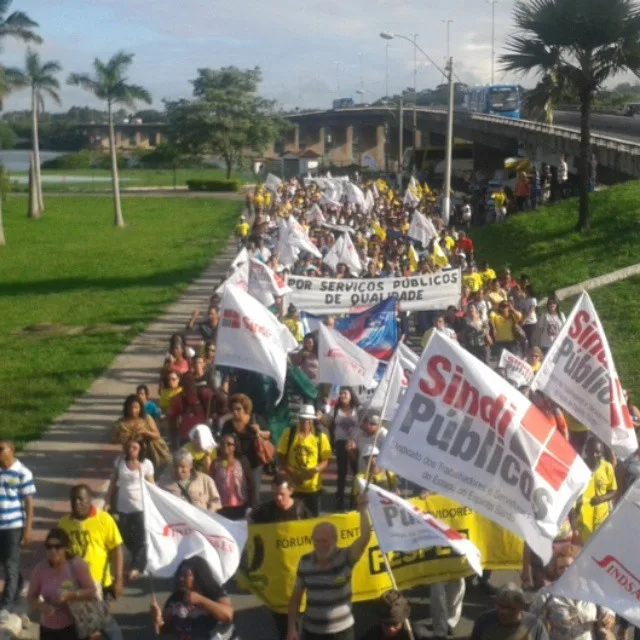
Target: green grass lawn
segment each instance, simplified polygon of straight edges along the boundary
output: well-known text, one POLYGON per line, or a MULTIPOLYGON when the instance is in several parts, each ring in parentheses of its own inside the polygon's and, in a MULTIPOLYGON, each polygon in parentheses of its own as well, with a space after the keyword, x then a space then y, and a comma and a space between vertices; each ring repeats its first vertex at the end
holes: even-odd
POLYGON ((36 221, 27 220, 25 198, 11 198, 4 211, 7 246, 0 249, 0 351, 4 358, 0 371, 0 436, 15 438, 20 443, 37 438, 54 418, 104 370, 121 350, 201 273, 216 253, 224 246, 240 212, 240 203, 221 200, 128 198, 122 202, 126 229, 113 227, 113 209, 110 197, 49 198, 43 219, 36 221), (23 328, 45 323, 85 328, 105 323, 130 327, 115 333, 102 332, 65 335, 34 332, 27 335, 23 328))
MULTIPOLYGON (((640 182, 629 182, 595 194, 591 197, 592 215, 592 228, 590 233, 584 234, 573 231, 577 221, 577 202, 573 199, 542 208, 537 212, 520 214, 512 217, 503 225, 494 224, 472 231, 478 261, 488 260, 495 269, 508 265, 517 279, 521 273, 529 274, 539 297, 544 297, 556 290, 640 262, 640 182)), ((636 404, 640 403, 640 285, 640 276, 631 278, 590 292, 613 349, 615 362, 624 385, 628 388, 636 404)), ((562 306, 566 314, 570 311, 573 301, 566 301, 562 306)))
MULTIPOLYGON (((173 187, 175 177, 175 186, 185 188, 188 179, 226 179, 226 170, 211 168, 199 169, 177 169, 175 173, 170 169, 124 169, 119 172, 122 189, 137 187, 173 187)), ((44 191, 83 191, 110 190, 111 176, 110 171, 97 169, 81 170, 42 170, 44 191), (71 179, 67 180, 62 179, 51 182, 46 182, 46 176, 67 177, 72 178, 76 176, 89 179, 84 182, 75 182, 71 179)), ((231 177, 244 183, 254 180, 250 173, 234 172, 231 177)), ((13 184, 13 191, 26 192, 29 187, 25 184, 13 184)), ((26 172, 11 172, 12 177, 27 176, 26 172)))

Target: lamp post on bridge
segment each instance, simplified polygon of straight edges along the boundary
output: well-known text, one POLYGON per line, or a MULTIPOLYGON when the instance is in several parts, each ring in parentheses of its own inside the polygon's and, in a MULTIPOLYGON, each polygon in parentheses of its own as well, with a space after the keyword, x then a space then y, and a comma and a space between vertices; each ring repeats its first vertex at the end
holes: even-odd
MULTIPOLYGON (((415 33, 413 38, 405 35, 386 32, 381 32, 380 37, 386 40, 391 40, 395 38, 403 39, 411 43, 414 47, 414 52, 419 51, 434 67, 439 72, 448 79, 448 111, 447 115, 445 173, 442 198, 442 217, 447 225, 449 221, 452 166, 453 134, 454 99, 453 70, 453 57, 448 57, 447 64, 444 70, 432 60, 429 56, 416 42, 415 33)), ((417 126, 414 130, 414 148, 417 135, 417 126)), ((402 139, 402 125, 400 122, 400 130, 399 135, 401 141, 402 139)), ((414 104, 414 113, 416 113, 416 107, 414 104)), ((400 114, 402 114, 402 105, 400 109, 400 114)), ((400 158, 400 167, 403 162, 400 158)), ((400 143, 400 150, 402 147, 402 143, 400 143)))

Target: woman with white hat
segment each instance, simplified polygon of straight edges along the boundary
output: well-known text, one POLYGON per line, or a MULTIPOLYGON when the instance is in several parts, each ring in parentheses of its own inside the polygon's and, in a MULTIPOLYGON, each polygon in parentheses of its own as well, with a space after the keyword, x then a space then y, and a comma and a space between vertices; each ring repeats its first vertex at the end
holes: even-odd
POLYGON ((294 487, 294 496, 302 500, 309 511, 317 517, 320 511, 321 475, 325 470, 331 456, 331 446, 327 435, 319 429, 316 423, 317 417, 316 411, 312 405, 302 405, 298 418, 298 425, 285 429, 278 443, 278 463, 282 472, 286 473, 292 480, 294 487))

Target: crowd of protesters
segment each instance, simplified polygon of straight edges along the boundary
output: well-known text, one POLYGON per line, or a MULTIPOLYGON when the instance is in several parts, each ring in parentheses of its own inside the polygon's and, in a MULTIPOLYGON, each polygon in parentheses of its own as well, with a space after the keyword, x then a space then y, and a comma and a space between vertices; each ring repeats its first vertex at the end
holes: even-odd
MULTIPOLYGON (((270 407, 264 396, 264 380, 259 374, 216 366, 216 342, 220 317, 220 296, 212 292, 208 309, 194 311, 182 332, 171 337, 164 362, 158 364, 157 386, 140 385, 123 402, 122 416, 113 427, 113 442, 123 447, 116 461, 104 509, 95 509, 89 487, 76 485, 70 495, 70 511, 45 538, 46 558, 32 573, 28 595, 29 606, 39 614, 43 640, 81 640, 75 615, 76 603, 119 598, 124 584, 139 580, 147 565, 140 477, 203 510, 260 524, 299 520, 352 509, 360 510, 360 535, 350 547, 338 548, 335 526, 323 521, 313 529, 314 552, 300 558, 288 615, 274 614, 274 639, 355 638, 350 586, 353 567, 368 544, 370 533, 366 494, 359 496, 354 478, 370 476, 377 484, 407 496, 421 491, 378 466, 376 458, 387 432, 379 413, 366 409, 354 390, 344 386, 332 404, 328 385, 317 384, 318 359, 317 334, 304 334, 296 307, 277 296, 270 308, 300 343, 290 362, 316 391, 317 399, 302 401, 291 424, 277 435, 270 427, 270 407), (331 500, 322 489, 335 458, 336 494, 331 500), (308 607, 300 623, 299 606, 305 593, 308 607), (260 492, 269 474, 270 497, 260 492)), ((526 274, 513 274, 508 267, 484 261, 492 256, 476 256, 474 243, 465 231, 443 222, 437 197, 424 185, 414 183, 410 199, 380 179, 360 186, 375 193, 372 208, 365 214, 362 206, 346 200, 326 201, 317 183, 293 179, 270 188, 260 185, 249 195, 247 211, 235 228, 239 246, 284 278, 289 274, 345 279, 356 277, 344 263, 333 269, 320 258, 301 252, 292 264, 282 265, 277 254, 279 218, 295 217, 324 258, 345 228, 352 234, 364 278, 384 278, 462 269, 462 294, 459 304, 440 310, 397 313, 401 340, 417 348, 436 330, 457 341, 478 359, 497 368, 504 349, 526 360, 535 373, 566 320, 554 295, 540 305, 535 282, 526 274), (431 219, 436 235, 424 246, 407 235, 415 209, 431 219), (311 220, 306 213, 317 204, 322 215, 311 220)), ((527 613, 523 590, 537 592, 567 569, 579 549, 608 517, 613 504, 640 473, 639 456, 619 461, 581 425, 541 393, 522 389, 584 458, 594 473, 588 487, 569 515, 555 543, 553 560, 547 566, 525 546, 520 587, 509 585, 498 592, 494 609, 479 617, 471 634, 474 639, 520 638, 582 640, 609 637, 616 621, 611 611, 592 604, 538 593, 527 613)), ((163 606, 152 602, 152 623, 156 632, 183 640, 235 637, 232 601, 201 558, 192 558, 179 565, 174 592, 163 606)), ((13 442, 0 442, 0 552, 6 579, 0 607, 12 611, 21 590, 20 545, 30 541, 35 484, 28 470, 15 458, 13 442)), ((465 591, 464 579, 431 586, 433 638, 447 638, 460 619, 465 591)), ((390 590, 377 603, 379 619, 362 638, 408 638, 409 603, 400 592, 390 590)), ((112 639, 123 637, 113 616, 107 614, 105 632, 112 639)), ((635 424, 640 426, 638 409, 629 405, 635 424)), ((480 583, 493 592, 486 573, 480 583)), ((418 625, 413 636, 425 637, 418 625)))

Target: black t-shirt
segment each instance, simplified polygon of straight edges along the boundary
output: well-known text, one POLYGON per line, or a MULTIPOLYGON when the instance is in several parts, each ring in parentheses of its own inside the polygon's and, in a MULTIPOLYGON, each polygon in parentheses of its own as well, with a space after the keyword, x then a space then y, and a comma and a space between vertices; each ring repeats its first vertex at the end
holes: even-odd
MULTIPOLYGON (((218 621, 201 607, 184 603, 184 594, 180 592, 174 592, 167 601, 164 608, 164 618, 170 624, 173 637, 183 640, 209 640, 217 630, 218 621)), ((225 590, 217 584, 215 593, 202 594, 214 601, 219 602, 221 598, 227 597, 225 590)))
MULTIPOLYGON (((254 442, 255 438, 254 431, 247 426, 242 432, 237 432, 234 427, 233 422, 230 418, 223 425, 221 432, 222 436, 235 433, 240 442, 240 451, 236 451, 236 457, 245 456, 249 462, 251 469, 261 466, 256 454, 254 442)), ((254 414, 251 419, 250 424, 254 421, 259 427, 261 431, 265 431, 267 428, 265 421, 259 416, 254 414)))
POLYGON ((312 515, 302 502, 294 499, 294 504, 288 509, 284 511, 276 506, 272 500, 260 506, 254 511, 251 512, 251 522, 259 524, 275 523, 308 519, 312 517, 312 515))
POLYGON ((525 613, 521 622, 516 626, 506 627, 500 624, 496 610, 491 610, 481 615, 476 621, 474 625, 470 640, 549 640, 547 631, 542 622, 530 614, 525 613))
POLYGON ((208 341, 215 342, 217 339, 218 326, 216 324, 215 328, 208 319, 207 321, 197 324, 197 327, 203 340, 208 341))

